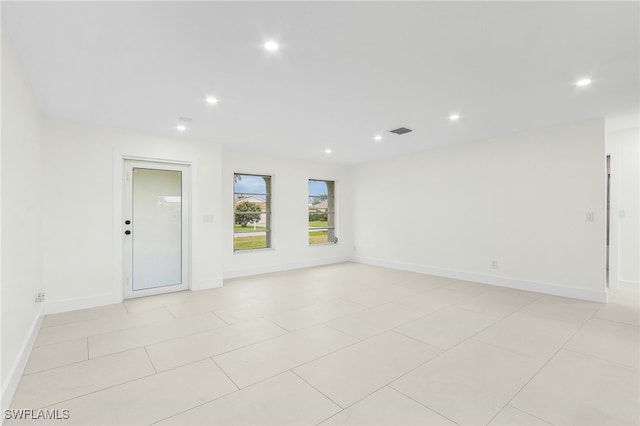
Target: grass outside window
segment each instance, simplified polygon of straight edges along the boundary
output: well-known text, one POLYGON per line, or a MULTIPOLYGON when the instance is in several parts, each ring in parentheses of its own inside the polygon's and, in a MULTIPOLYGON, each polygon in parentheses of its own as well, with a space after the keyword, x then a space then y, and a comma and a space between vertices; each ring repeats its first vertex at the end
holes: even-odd
POLYGON ((271 248, 271 230, 270 226, 271 220, 271 176, 241 174, 235 173, 234 178, 234 251, 271 248))
POLYGON ((310 179, 308 185, 308 244, 324 244, 337 242, 335 220, 335 182, 333 181, 310 179))

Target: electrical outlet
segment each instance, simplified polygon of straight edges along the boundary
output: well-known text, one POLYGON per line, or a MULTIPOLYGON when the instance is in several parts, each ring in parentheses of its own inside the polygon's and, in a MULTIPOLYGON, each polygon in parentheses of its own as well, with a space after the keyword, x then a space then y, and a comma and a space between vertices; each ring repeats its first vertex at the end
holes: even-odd
POLYGON ((492 269, 498 269, 498 262, 497 260, 493 260, 492 263, 492 269))
POLYGON ((585 222, 594 222, 594 212, 592 211, 589 211, 585 212, 585 222))
POLYGON ((37 293, 36 297, 35 299, 36 303, 43 303, 45 300, 45 293, 43 292, 41 293, 37 293))

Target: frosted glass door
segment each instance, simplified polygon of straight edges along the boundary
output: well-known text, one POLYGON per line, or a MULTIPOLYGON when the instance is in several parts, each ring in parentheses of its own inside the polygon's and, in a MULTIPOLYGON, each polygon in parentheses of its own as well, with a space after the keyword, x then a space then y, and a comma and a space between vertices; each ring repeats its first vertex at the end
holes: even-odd
POLYGON ((182 272, 182 217, 182 171, 133 168, 133 214, 132 218, 133 228, 133 291, 163 286, 181 284, 182 272))
POLYGON ((125 162, 125 179, 126 183, 123 237, 125 242, 124 259, 125 297, 129 298, 188 289, 188 283, 188 185, 188 167, 180 165, 159 164, 136 161, 125 162))

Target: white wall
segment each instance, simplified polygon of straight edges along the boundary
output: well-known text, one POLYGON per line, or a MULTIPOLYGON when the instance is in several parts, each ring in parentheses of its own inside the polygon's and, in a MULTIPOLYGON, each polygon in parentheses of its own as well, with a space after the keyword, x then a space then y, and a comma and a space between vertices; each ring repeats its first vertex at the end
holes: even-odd
POLYGON ((48 312, 69 309, 89 303, 113 303, 121 298, 121 258, 117 255, 122 236, 114 227, 114 221, 120 222, 118 206, 120 199, 119 184, 114 189, 114 181, 119 182, 123 154, 149 158, 192 161, 192 271, 191 278, 194 289, 221 285, 221 202, 221 149, 219 144, 187 141, 178 137, 171 139, 117 129, 46 119, 43 124, 46 163, 44 170, 46 178, 44 200, 44 280, 48 298, 48 312), (214 215, 213 223, 203 222, 204 215, 214 215))
POLYGON ((353 233, 351 219, 351 200, 353 196, 349 182, 348 168, 319 162, 309 162, 278 158, 225 148, 223 150, 223 171, 222 175, 223 189, 223 237, 222 246, 224 265, 224 277, 231 277, 328 263, 345 259, 353 254, 353 233), (233 205, 234 173, 262 174, 272 176, 272 249, 244 251, 233 253, 233 226, 234 222, 233 205), (340 238, 338 244, 308 246, 308 181, 311 178, 336 181, 337 236, 340 238))
POLYGON ((604 126, 600 119, 514 134, 486 141, 430 150, 409 156, 359 165, 353 170, 354 224, 357 257, 368 262, 516 287, 593 300, 605 299, 605 197, 604 126), (594 211, 594 222, 585 222, 586 211, 594 211), (498 269, 492 269, 493 260, 498 260, 498 269))
POLYGON ((47 313, 117 301, 119 297, 120 260, 117 249, 120 237, 114 229, 114 221, 118 221, 118 212, 114 207, 114 180, 120 171, 114 165, 122 154, 146 157, 193 161, 197 172, 192 182, 196 194, 193 198, 194 217, 192 223, 192 288, 205 288, 220 285, 223 278, 345 260, 352 252, 353 244, 348 204, 350 197, 346 167, 283 159, 226 150, 223 156, 220 144, 189 142, 180 138, 168 139, 117 129, 45 119, 43 127, 45 145, 44 154, 47 159, 45 166, 44 223, 44 286, 47 292, 47 313), (272 175, 273 249, 238 253, 233 253, 233 172, 260 173, 272 175), (337 187, 338 225, 339 244, 308 247, 307 238, 307 182, 309 178, 336 180, 337 187), (204 222, 205 215, 213 215, 214 223, 204 222))
POLYGON ((619 211, 612 211, 612 215, 616 214, 619 228, 619 273, 620 281, 640 283, 640 148, 640 128, 635 128, 619 131, 607 134, 606 145, 607 152, 616 157, 612 170, 612 175, 617 173, 619 186, 611 191, 617 191, 619 206, 619 211))
POLYGON ((192 207, 194 211, 192 223, 192 289, 221 285, 223 278, 326 263, 345 259, 352 254, 353 242, 348 203, 351 198, 346 167, 274 158, 226 149, 223 153, 219 144, 191 142, 179 138, 169 139, 124 130, 46 119, 43 124, 45 167, 43 249, 44 287, 47 292, 47 313, 118 301, 121 296, 120 276, 121 258, 117 249, 122 237, 114 227, 119 211, 114 205, 120 195, 114 188, 114 179, 119 176, 118 161, 123 154, 145 157, 193 161, 194 166, 192 207), (273 250, 233 253, 233 172, 268 174, 272 176, 273 250), (308 178, 335 180, 337 187, 338 223, 339 244, 308 247, 307 238, 307 182, 308 178), (214 215, 213 224, 203 221, 206 215, 214 215))
POLYGON ((30 349, 29 339, 37 325, 41 305, 35 303, 36 292, 42 289, 41 210, 42 177, 41 116, 33 97, 30 85, 19 63, 16 53, 6 35, 2 32, 2 77, 1 150, 2 232, 1 243, 3 248, 1 257, 2 355, 1 370, 3 409, 14 392, 10 389, 15 386, 24 366, 20 365, 22 353, 30 349))

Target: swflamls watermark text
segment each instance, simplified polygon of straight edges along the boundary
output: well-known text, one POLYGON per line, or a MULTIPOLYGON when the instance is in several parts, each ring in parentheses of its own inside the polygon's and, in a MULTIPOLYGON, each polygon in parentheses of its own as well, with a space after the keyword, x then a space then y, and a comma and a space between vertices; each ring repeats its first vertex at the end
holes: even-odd
POLYGON ((65 420, 70 418, 70 412, 66 409, 4 409, 4 419, 7 420, 11 419, 24 420, 65 420))

